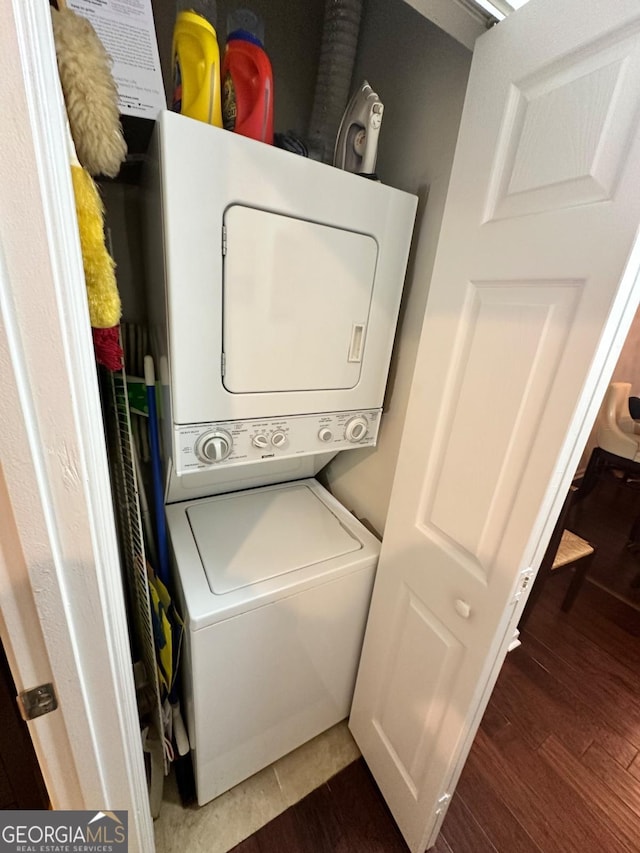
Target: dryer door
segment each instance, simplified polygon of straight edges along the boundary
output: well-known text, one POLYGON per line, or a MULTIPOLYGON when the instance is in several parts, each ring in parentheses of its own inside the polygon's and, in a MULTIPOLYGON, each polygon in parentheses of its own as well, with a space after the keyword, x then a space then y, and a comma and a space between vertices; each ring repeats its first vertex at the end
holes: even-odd
POLYGON ((224 260, 223 318, 224 386, 230 393, 246 393, 353 389, 360 379, 378 250, 374 237, 236 204, 225 211, 226 249, 224 260))

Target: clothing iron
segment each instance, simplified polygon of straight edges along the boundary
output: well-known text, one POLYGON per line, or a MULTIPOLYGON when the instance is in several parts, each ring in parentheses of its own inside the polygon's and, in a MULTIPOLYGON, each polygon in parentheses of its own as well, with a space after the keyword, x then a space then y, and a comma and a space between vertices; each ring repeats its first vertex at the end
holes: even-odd
POLYGON ((374 175, 376 162, 379 132, 383 116, 384 106, 367 81, 364 81, 351 98, 342 118, 338 132, 334 155, 334 166, 357 174, 374 175))

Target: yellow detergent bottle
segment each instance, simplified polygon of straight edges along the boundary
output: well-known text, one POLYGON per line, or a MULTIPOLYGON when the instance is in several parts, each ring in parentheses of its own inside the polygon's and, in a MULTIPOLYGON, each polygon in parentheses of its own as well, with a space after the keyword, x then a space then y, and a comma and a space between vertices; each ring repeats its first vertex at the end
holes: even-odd
POLYGON ((186 0, 179 4, 173 35, 172 47, 174 92, 172 106, 173 111, 222 128, 220 61, 219 50, 215 28, 215 0, 186 0))

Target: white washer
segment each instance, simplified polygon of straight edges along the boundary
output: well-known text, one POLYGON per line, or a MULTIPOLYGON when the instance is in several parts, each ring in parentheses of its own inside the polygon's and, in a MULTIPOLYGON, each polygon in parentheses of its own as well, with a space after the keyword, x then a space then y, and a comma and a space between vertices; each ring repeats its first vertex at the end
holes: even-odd
POLYGON ((195 770, 198 802, 203 804, 348 716, 379 550, 379 542, 315 480, 311 479, 175 504, 165 508, 176 569, 175 581, 186 624, 182 670, 185 708, 195 770))

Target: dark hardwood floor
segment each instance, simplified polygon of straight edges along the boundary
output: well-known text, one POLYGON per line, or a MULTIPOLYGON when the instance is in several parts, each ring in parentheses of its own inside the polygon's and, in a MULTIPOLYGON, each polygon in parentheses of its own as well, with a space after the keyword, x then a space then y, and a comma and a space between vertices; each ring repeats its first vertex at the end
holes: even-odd
POLYGON ((407 848, 364 762, 361 758, 346 768, 291 808, 234 848, 233 853, 330 853, 377 853, 381 851, 392 853, 406 853, 407 848))
POLYGON ((16 701, 16 690, 4 649, 0 642, 0 810, 31 809, 47 809, 49 805, 48 796, 26 723, 21 719, 16 701))
MULTIPOLYGON (((468 759, 434 850, 438 853, 636 853, 640 850, 640 612, 587 581, 569 615, 559 609, 570 575, 551 577, 522 635, 522 647, 508 655, 468 759)), ((349 767, 234 849, 236 853, 388 853, 407 850, 362 759, 349 767)), ((571 526, 598 545, 599 578, 608 566, 640 571, 640 558, 625 547, 630 523, 640 511, 640 490, 611 480, 602 483, 577 509, 571 526)))

